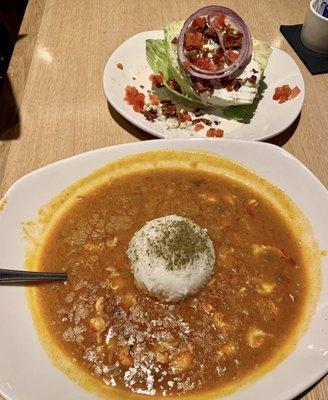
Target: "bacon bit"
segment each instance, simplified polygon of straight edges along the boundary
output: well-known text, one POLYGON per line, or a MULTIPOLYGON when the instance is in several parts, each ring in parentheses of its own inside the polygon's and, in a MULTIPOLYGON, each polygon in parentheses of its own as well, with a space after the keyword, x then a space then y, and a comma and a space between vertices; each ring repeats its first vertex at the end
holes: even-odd
POLYGON ((150 78, 150 80, 155 86, 159 88, 163 86, 163 75, 164 74, 160 73, 156 75, 154 74, 150 75, 149 80, 150 78))
POLYGON ((243 39, 243 33, 238 31, 236 32, 229 26, 228 26, 224 35, 223 39, 224 45, 226 49, 238 49, 242 47, 243 39))
POLYGON ((299 86, 295 86, 292 90, 289 85, 284 85, 276 88, 272 99, 278 101, 279 104, 283 103, 288 100, 290 100, 296 97, 302 91, 297 87, 299 86))
POLYGON ((178 83, 178 82, 171 78, 167 81, 168 86, 173 90, 179 93, 181 93, 181 89, 179 84, 178 83))
POLYGON ((242 86, 240 78, 229 79, 227 78, 222 78, 221 81, 222 86, 226 88, 226 90, 230 92, 233 91, 238 91, 241 86, 242 86))
POLYGON ((190 62, 195 62, 199 57, 202 52, 201 52, 197 49, 190 49, 185 51, 185 54, 187 58, 190 62))
POLYGON ((192 121, 193 126, 194 125, 201 122, 208 126, 211 126, 212 125, 212 121, 208 119, 201 117, 202 118, 197 118, 192 121))
POLYGON ((224 131, 220 129, 217 129, 211 128, 207 131, 206 136, 209 137, 223 137, 224 133, 224 131))
POLYGON ((174 37, 171 42, 173 44, 177 44, 178 42, 178 38, 176 37, 174 37))
POLYGON ((122 63, 118 63, 117 66, 117 68, 123 70, 123 64, 122 63))
POLYGON ((203 92, 213 93, 214 91, 214 89, 210 82, 200 79, 193 79, 193 84, 194 90, 198 93, 205 93, 203 92))
POLYGON ((220 13, 216 16, 218 17, 215 17, 213 21, 213 25, 218 28, 221 28, 225 26, 225 14, 221 13, 220 13))
POLYGON ((233 50, 229 49, 228 51, 227 49, 227 55, 228 59, 232 62, 234 62, 238 59, 239 55, 239 53, 235 53, 233 50))
POLYGON ((226 59, 223 50, 224 49, 218 49, 214 55, 213 56, 213 60, 216 65, 221 68, 224 68, 224 63, 225 65, 226 59))
POLYGON ((125 89, 125 95, 124 100, 130 105, 132 105, 135 112, 140 112, 143 110, 145 103, 145 96, 144 94, 139 92, 136 88, 128 85, 125 89))
POLYGON ((156 105, 156 106, 160 104, 160 101, 158 97, 154 94, 150 93, 149 95, 150 101, 152 105, 156 105))
POLYGON ((164 116, 168 118, 171 117, 177 117, 177 109, 176 105, 171 102, 170 100, 165 100, 167 101, 161 101, 162 107, 162 112, 164 116))
POLYGON ((250 78, 246 78, 248 79, 246 80, 252 84, 255 84, 257 79, 256 75, 252 75, 250 78))
POLYGON ((204 35, 205 37, 213 39, 217 39, 217 36, 214 30, 210 27, 209 27, 205 30, 204 35))
POLYGON ((156 118, 157 120, 158 115, 157 110, 153 109, 148 109, 150 110, 143 110, 142 113, 146 118, 148 120, 152 122, 154 122, 156 118))
POLYGON ((227 89, 229 90, 227 91, 233 91, 231 90, 238 91, 241 86, 242 86, 241 80, 240 78, 237 78, 233 79, 231 83, 227 89))
POLYGON ((194 127, 194 131, 197 132, 203 129, 204 127, 205 126, 201 123, 197 123, 194 127))

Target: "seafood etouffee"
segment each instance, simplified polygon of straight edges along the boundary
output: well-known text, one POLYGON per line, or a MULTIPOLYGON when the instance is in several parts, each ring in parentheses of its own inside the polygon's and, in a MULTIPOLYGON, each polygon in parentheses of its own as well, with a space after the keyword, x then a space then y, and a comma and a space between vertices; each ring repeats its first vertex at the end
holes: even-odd
POLYGON ((37 287, 32 294, 37 303, 37 314, 53 343, 70 361, 72 365, 89 375, 102 387, 102 394, 127 397, 129 393, 164 396, 219 393, 238 386, 248 380, 260 370, 286 355, 295 344, 298 330, 304 317, 309 294, 308 275, 301 241, 286 219, 264 195, 241 182, 228 176, 196 168, 157 168, 135 171, 101 184, 81 195, 52 224, 39 250, 38 270, 65 271, 69 274, 68 284, 52 283, 37 287), (151 296, 136 286, 126 253, 131 237, 148 221, 170 214, 186 217, 206 229, 213 243, 216 257, 212 279, 196 293, 176 302, 166 302, 151 296))

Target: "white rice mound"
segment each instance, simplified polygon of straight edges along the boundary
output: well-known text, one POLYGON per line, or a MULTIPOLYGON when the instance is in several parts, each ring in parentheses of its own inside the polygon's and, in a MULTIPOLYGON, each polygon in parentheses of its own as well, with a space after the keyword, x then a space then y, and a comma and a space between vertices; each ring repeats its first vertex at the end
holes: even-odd
POLYGON ((207 229, 202 228, 189 219, 175 215, 169 215, 149 221, 138 231, 133 236, 128 247, 127 254, 131 263, 131 269, 138 286, 147 290, 150 294, 161 298, 168 302, 177 301, 195 292, 208 282, 213 272, 215 261, 215 253, 213 244, 207 233, 207 229))

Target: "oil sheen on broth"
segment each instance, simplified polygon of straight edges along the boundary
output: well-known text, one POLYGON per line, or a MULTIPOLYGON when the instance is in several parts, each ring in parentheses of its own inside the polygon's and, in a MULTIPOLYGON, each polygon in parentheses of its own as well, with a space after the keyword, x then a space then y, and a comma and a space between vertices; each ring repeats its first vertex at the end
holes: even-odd
POLYGON ((203 393, 236 385, 274 357, 293 333, 301 317, 306 296, 307 280, 299 245, 290 228, 270 203, 245 185, 224 176, 200 170, 186 170, 182 169, 159 169, 135 172, 112 181, 111 185, 102 185, 79 199, 56 223, 42 249, 41 264, 44 270, 66 270, 69 274, 69 284, 49 284, 36 289, 42 314, 54 342, 81 368, 98 378, 100 385, 115 386, 115 390, 152 395, 170 395, 203 393), (213 277, 200 291, 173 304, 148 295, 135 286, 126 251, 133 234, 151 220, 173 214, 188 218, 207 230, 215 248, 216 260, 213 277))

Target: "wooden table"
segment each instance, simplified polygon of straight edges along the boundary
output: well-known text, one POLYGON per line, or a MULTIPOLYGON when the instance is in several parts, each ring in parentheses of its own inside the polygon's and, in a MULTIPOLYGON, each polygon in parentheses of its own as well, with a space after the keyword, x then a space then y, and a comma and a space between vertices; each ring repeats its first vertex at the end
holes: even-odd
MULTIPOLYGON (((9 81, 0 95, 0 127, 0 198, 13 182, 28 172, 55 161, 86 151, 115 144, 152 138, 126 121, 108 106, 102 89, 102 75, 105 64, 109 56, 123 41, 138 32, 161 28, 164 21, 184 18, 199 7, 207 5, 208 0, 118 0, 30 0, 25 15, 8 73, 9 81)), ((249 22, 254 36, 286 51, 295 59, 303 74, 306 87, 305 103, 300 118, 287 130, 270 141, 284 147, 310 168, 323 183, 328 187, 328 75, 311 76, 279 31, 279 24, 295 24, 303 22, 308 1, 271 0, 256 2, 249 0, 235 0, 232 7, 249 22)), ((328 377, 297 399, 305 400, 328 400, 328 377)), ((217 3, 231 7, 231 1, 223 0, 217 3)))

